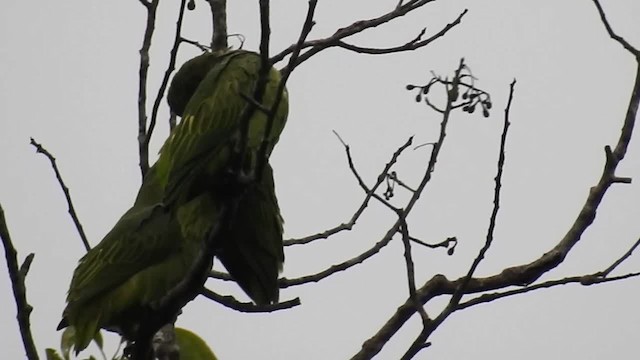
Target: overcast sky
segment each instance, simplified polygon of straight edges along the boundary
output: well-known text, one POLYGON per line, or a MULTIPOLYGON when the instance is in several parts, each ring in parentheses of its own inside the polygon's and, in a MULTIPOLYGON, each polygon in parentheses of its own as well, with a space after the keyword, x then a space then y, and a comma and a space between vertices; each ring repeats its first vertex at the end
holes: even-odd
MULTIPOLYGON (((439 0, 402 19, 357 36, 351 43, 383 47, 404 44, 426 26, 431 35, 469 8, 462 24, 428 47, 410 53, 372 57, 331 49, 306 62, 290 79, 290 120, 272 157, 287 238, 317 233, 347 220, 364 197, 346 164, 343 150, 332 129, 351 145, 356 165, 370 185, 395 149, 414 134, 416 145, 436 140, 440 117, 423 104, 416 104, 404 85, 428 82, 431 71, 448 76, 463 56, 477 78, 477 86, 492 94, 494 109, 491 118, 456 112, 434 177, 410 219, 412 235, 433 242, 455 235, 461 241, 453 257, 443 251, 413 248, 419 285, 439 272, 453 279, 465 273, 483 242, 490 213, 498 145, 509 82, 517 78, 504 178, 503 199, 494 244, 477 275, 490 275, 505 267, 531 261, 552 247, 564 235, 599 176, 604 160, 603 146, 616 142, 629 98, 635 67, 634 58, 608 37, 591 1, 439 0)), ((132 202, 139 185, 136 135, 138 66, 145 12, 137 0, 103 1, 4 1, 0 22, 0 197, 20 260, 30 252, 37 253, 27 280, 33 335, 42 355, 45 347, 58 347, 60 333, 56 332, 71 274, 84 250, 66 210, 66 204, 48 162, 28 144, 32 136, 56 156, 91 244, 96 244, 132 202)), ((189 304, 177 323, 202 335, 221 359, 347 359, 359 350, 363 341, 372 336, 408 296, 401 243, 398 238, 372 260, 318 283, 283 290, 282 300, 301 297, 302 307, 268 315, 240 314, 202 298, 189 304)), ((567 286, 498 301, 454 314, 430 339, 434 345, 420 354, 420 359, 637 359, 637 335, 640 331, 640 280, 588 287, 567 286)), ((635 178, 632 185, 614 185, 606 196, 595 221, 565 262, 544 279, 589 273, 606 268, 640 236, 640 146, 634 140, 617 175, 635 178)), ((395 218, 381 206, 374 204, 353 231, 307 246, 287 249, 284 276, 292 277, 315 272, 359 254, 381 238, 395 218)), ((388 0, 320 0, 312 38, 324 37, 358 19, 373 17, 391 9, 398 1, 388 0)), ((272 1, 273 52, 295 42, 306 11, 306 1, 272 1)), ((167 1, 161 7, 151 55, 150 90, 153 95, 166 66, 177 6, 167 1)), ((23 358, 9 278, 0 275, 0 341, 5 359, 23 358)), ((615 31, 640 48, 640 3, 636 0, 608 0, 603 3, 615 31)), ((256 49, 259 39, 257 1, 229 1, 229 32, 246 36, 245 48, 256 49)), ((417 184, 429 157, 429 146, 405 154, 396 170, 408 184, 417 184)), ((184 36, 205 43, 209 40, 209 9, 199 0, 197 11, 187 13, 184 36)), ((421 327, 417 316, 384 349, 378 359, 398 359, 421 327)), ((154 155, 168 133, 165 105, 152 147, 154 155)), ((247 299, 236 287, 211 281, 209 287, 247 299)), ((637 254, 618 270, 622 273, 640 270, 637 254)), ((179 63, 198 54, 198 50, 184 46, 179 63)), ((427 307, 433 315, 445 299, 427 307)), ((398 191, 397 205, 408 196, 398 191)))

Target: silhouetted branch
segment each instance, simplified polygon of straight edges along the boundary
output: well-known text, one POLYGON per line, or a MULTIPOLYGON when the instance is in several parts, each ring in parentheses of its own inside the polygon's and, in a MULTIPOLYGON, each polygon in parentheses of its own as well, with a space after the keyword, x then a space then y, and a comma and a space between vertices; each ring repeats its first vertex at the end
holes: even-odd
POLYGON ((633 46, 629 43, 622 37, 616 34, 611 27, 606 17, 606 15, 599 1, 600 0, 593 0, 596 7, 602 22, 604 25, 610 37, 623 46, 627 50, 638 58, 640 58, 640 51, 633 46))
POLYGON ((199 42, 182 37, 180 38, 181 42, 184 42, 197 47, 201 50, 204 51, 210 51, 211 49, 211 48, 201 44, 199 42))
MULTIPOLYGON (((348 26, 339 29, 332 35, 326 38, 308 41, 305 41, 302 45, 294 44, 271 58, 272 63, 276 63, 282 60, 288 55, 294 52, 295 48, 308 49, 299 58, 296 64, 297 65, 309 59, 314 55, 327 48, 339 46, 345 47, 350 50, 355 49, 361 49, 366 53, 375 53, 376 50, 369 48, 362 48, 354 47, 343 42, 344 39, 368 29, 373 28, 403 16, 435 0, 411 0, 405 4, 399 3, 399 6, 388 12, 378 17, 365 20, 360 20, 355 22, 348 26)), ((457 19, 443 28, 440 32, 426 40, 417 42, 413 44, 410 42, 397 50, 386 52, 387 53, 413 50, 413 47, 417 48, 422 47, 443 36, 451 29, 460 23, 462 17, 467 13, 466 9, 457 19)), ((383 49, 379 49, 380 53, 385 53, 383 49)))
POLYGON ((459 305, 456 309, 465 309, 472 306, 493 301, 502 298, 514 295, 522 294, 540 289, 549 288, 561 285, 576 283, 586 286, 627 279, 633 277, 640 276, 640 272, 629 273, 624 275, 609 277, 608 276, 614 269, 629 258, 633 252, 640 244, 640 238, 630 248, 630 249, 605 270, 591 274, 579 276, 567 277, 562 279, 546 281, 541 283, 532 285, 517 289, 508 291, 484 294, 459 305))
POLYGON ((292 308, 301 304, 300 299, 296 298, 282 302, 266 305, 257 305, 250 302, 240 302, 232 296, 224 296, 216 293, 206 288, 203 288, 201 294, 210 299, 227 307, 240 312, 251 313, 268 313, 292 308))
POLYGON ((49 160, 53 169, 59 184, 65 196, 66 201, 68 206, 68 212, 72 219, 80 237, 83 244, 87 252, 91 249, 91 248, 83 229, 82 225, 79 220, 71 199, 70 192, 68 188, 63 180, 58 168, 55 157, 49 152, 40 144, 36 142, 32 137, 30 140, 30 144, 36 148, 36 152, 45 155, 49 160))
MULTIPOLYGON (((342 143, 345 149, 346 154, 349 167, 357 181, 359 185, 366 194, 371 194, 371 196, 380 202, 395 213, 398 213, 400 210, 387 201, 370 189, 368 187, 356 169, 351 155, 350 146, 343 141, 338 134, 334 131, 336 135, 342 143)), ((413 142, 412 141, 413 137, 409 137, 409 143, 413 142)), ((388 174, 384 174, 385 176, 388 174)))
MULTIPOLYGON (((509 98, 504 113, 504 120, 503 131, 501 137, 497 167, 497 173, 495 177, 495 185, 492 212, 490 218, 484 246, 480 250, 477 256, 474 260, 466 276, 467 282, 473 275, 475 271, 491 246, 493 242, 494 233, 500 204, 500 199, 502 184, 502 177, 506 155, 506 144, 509 126, 510 126, 509 117, 516 82, 515 78, 510 86, 509 98)), ((451 299, 449 305, 450 309, 455 309, 465 291, 465 285, 464 281, 462 285, 451 299)))
MULTIPOLYGON (((325 239, 335 234, 345 230, 351 230, 367 207, 371 198, 380 185, 383 183, 386 174, 388 174, 391 168, 397 161, 399 157, 403 152, 406 149, 412 144, 413 139, 411 136, 407 141, 407 142, 398 148, 394 153, 390 160, 385 166, 378 177, 376 182, 366 194, 364 199, 360 206, 347 223, 343 223, 333 228, 320 233, 308 236, 303 238, 286 240, 284 242, 285 246, 304 244, 320 239, 325 239)), ((346 145, 343 140, 342 143, 346 145)))
POLYGON ((422 38, 426 33, 426 28, 422 29, 417 37, 403 45, 387 48, 378 48, 362 47, 349 44, 343 41, 338 41, 337 46, 344 49, 363 54, 377 55, 381 55, 415 50, 427 46, 432 42, 443 36, 452 28, 460 23, 463 17, 468 11, 466 8, 455 20, 444 27, 437 33, 427 39, 422 40, 422 38))
MULTIPOLYGON (((498 274, 482 278, 469 278, 465 276, 456 280, 452 281, 441 275, 436 275, 425 283, 417 292, 418 296, 423 304, 438 296, 445 295, 454 295, 462 286, 466 294, 502 289, 511 286, 520 286, 530 284, 547 272, 553 269, 563 262, 569 252, 580 239, 585 230, 592 224, 595 218, 597 209, 607 191, 612 184, 620 182, 615 174, 619 162, 624 158, 632 135, 640 99, 640 60, 639 62, 628 108, 626 113, 618 142, 613 150, 608 145, 605 149, 606 158, 601 177, 596 185, 592 187, 586 200, 576 219, 565 235, 554 247, 537 259, 529 263, 504 269, 498 274)), ((359 352, 351 359, 369 359, 376 355, 389 340, 416 312, 415 305, 411 299, 407 299, 396 311, 375 335, 366 341, 359 352)), ((636 272, 618 277, 608 279, 578 277, 574 282, 603 282, 624 279, 637 276, 636 272)), ((451 312, 444 311, 429 323, 429 334, 433 332, 451 312)))
POLYGON ((27 303, 26 294, 25 279, 30 264, 33 258, 33 254, 29 254, 22 266, 18 266, 17 256, 17 252, 12 242, 2 207, 0 204, 0 235, 5 251, 5 256, 9 275, 11 282, 17 309, 17 319, 19 326, 20 332, 27 357, 30 360, 38 360, 39 358, 30 328, 30 315, 33 308, 27 303))
MULTIPOLYGON (((276 96, 270 110, 267 114, 267 123, 258 156, 259 161, 258 166, 258 175, 260 179, 267 160, 267 150, 270 144, 268 140, 272 131, 275 120, 275 115, 280 104, 285 94, 286 84, 291 74, 294 69, 303 44, 315 23, 313 19, 315 14, 315 9, 317 4, 317 0, 309 0, 307 14, 300 33, 296 48, 294 50, 287 66, 281 73, 281 78, 276 91, 276 96)), ((268 49, 263 46, 265 29, 263 23, 263 42, 261 42, 262 67, 267 68, 271 66, 268 56, 268 49)))
POLYGON ((610 266, 602 272, 602 275, 606 277, 622 263, 632 255, 634 250, 640 245, 640 239, 638 239, 625 254, 624 254, 618 259, 610 266))
POLYGON ((159 0, 139 0, 145 7, 147 11, 146 23, 142 46, 140 50, 139 84, 138 101, 138 137, 139 165, 143 179, 149 168, 149 158, 147 136, 147 115, 146 110, 147 88, 147 83, 149 63, 149 51, 155 27, 156 12, 158 6, 159 0))
MULTIPOLYGON (((154 102, 151 115, 151 119, 146 134, 144 146, 147 152, 152 135, 157 121, 157 117, 160 105, 165 93, 167 87, 169 83, 169 79, 172 73, 175 69, 176 59, 181 41, 181 32, 186 3, 187 0, 181 0, 178 17, 176 23, 176 31, 172 48, 170 52, 170 59, 154 102)), ((170 122, 170 128, 171 126, 171 120, 170 122)))
MULTIPOLYGON (((394 235, 400 232, 404 220, 412 210, 430 180, 446 136, 446 130, 453 105, 458 97, 449 95, 447 102, 447 107, 440 125, 440 131, 438 139, 434 145, 424 174, 418 186, 415 191, 402 209, 402 216, 392 225, 382 238, 369 249, 354 257, 341 263, 333 265, 326 269, 316 273, 292 279, 282 278, 279 281, 280 287, 284 288, 322 280, 334 274, 348 269, 363 262, 379 252, 384 247, 389 244, 394 235)), ((410 141, 395 152, 399 155, 402 150, 410 145, 410 141)), ((371 192, 366 190, 367 188, 363 181, 359 178, 359 182, 367 194, 371 192)), ((385 177, 387 173, 379 175, 379 181, 385 177)), ((349 163, 350 169, 355 170, 352 162, 349 163)), ((380 198, 373 195, 371 196, 381 201, 380 198)), ((447 90, 448 94, 452 94, 452 90, 447 90)), ((347 150, 348 146, 341 139, 347 150)), ((353 172, 358 179, 357 171, 353 172)), ((461 59, 461 69, 464 64, 461 59)), ((457 93, 457 84, 454 89, 457 93)), ((348 158, 350 158, 348 150, 347 152, 348 158)), ((388 204, 386 201, 382 200, 383 203, 388 204)), ((392 206, 391 207, 397 210, 398 209, 392 206)))

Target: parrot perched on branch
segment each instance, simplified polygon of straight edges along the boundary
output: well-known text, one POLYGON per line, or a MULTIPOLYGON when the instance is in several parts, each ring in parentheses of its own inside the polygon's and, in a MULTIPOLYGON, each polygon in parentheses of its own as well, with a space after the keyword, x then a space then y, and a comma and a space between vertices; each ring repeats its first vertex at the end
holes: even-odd
POLYGON ((273 127, 267 135, 267 110, 273 106, 280 80, 280 73, 273 68, 269 69, 260 108, 250 103, 257 86, 261 65, 260 55, 251 52, 239 50, 206 53, 186 62, 175 75, 168 93, 168 100, 171 110, 182 118, 162 147, 159 158, 146 174, 133 206, 124 214, 102 241, 81 259, 73 275, 59 329, 68 326, 76 327, 75 352, 85 349, 100 328, 116 331, 130 341, 136 339, 146 316, 153 313, 158 304, 187 277, 200 276, 205 282, 206 274, 193 274, 193 262, 203 252, 206 241, 215 235, 214 253, 241 287, 257 305, 269 304, 278 301, 277 278, 284 260, 282 237, 282 220, 276 198, 271 167, 266 161, 263 169, 257 169, 263 137, 268 143, 266 157, 270 155, 286 122, 288 110, 288 97, 285 91, 272 119, 273 127), (254 174, 255 181, 238 186, 232 164, 241 153, 239 171, 254 174), (248 128, 242 126, 242 116, 249 106, 248 128), (244 142, 242 131, 247 130, 244 142))

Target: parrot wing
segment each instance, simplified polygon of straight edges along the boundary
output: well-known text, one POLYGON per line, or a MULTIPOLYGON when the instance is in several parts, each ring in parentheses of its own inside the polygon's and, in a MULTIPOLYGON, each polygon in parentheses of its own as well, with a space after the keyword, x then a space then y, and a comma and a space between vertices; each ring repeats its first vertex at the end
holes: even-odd
MULTIPOLYGON (((233 51, 224 55, 206 75, 187 104, 181 123, 176 127, 162 149, 159 161, 159 173, 165 184, 165 202, 169 202, 180 195, 193 194, 194 190, 190 188, 198 178, 216 178, 229 164, 231 151, 240 138, 240 119, 244 110, 248 103, 246 97, 252 97, 256 85, 261 64, 259 54, 243 51, 233 51)), ((257 151, 262 141, 265 131, 267 117, 262 111, 256 109, 250 119, 247 145, 250 153, 257 151)), ((277 141, 285 123, 288 110, 286 93, 276 113, 273 129, 268 140, 274 145, 277 141)), ((263 102, 269 106, 274 102, 276 90, 280 80, 279 71, 271 69, 263 102)))

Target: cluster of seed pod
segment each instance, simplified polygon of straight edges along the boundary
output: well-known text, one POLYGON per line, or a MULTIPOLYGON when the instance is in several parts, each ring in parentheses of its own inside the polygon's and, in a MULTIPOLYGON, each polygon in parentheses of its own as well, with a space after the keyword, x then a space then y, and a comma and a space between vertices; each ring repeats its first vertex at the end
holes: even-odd
MULTIPOLYGON (((482 107, 482 113, 484 117, 488 117, 492 106, 490 95, 486 92, 475 87, 473 83, 474 77, 469 73, 465 74, 461 74, 458 80, 454 82, 447 79, 442 79, 435 76, 425 85, 414 85, 410 84, 405 87, 409 91, 418 90, 415 98, 416 102, 422 102, 423 98, 430 105, 427 96, 433 84, 442 84, 452 91, 453 95, 453 102, 458 101, 458 92, 460 88, 464 89, 461 96, 461 102, 453 105, 453 108, 462 108, 463 112, 474 113, 477 106, 482 107), (467 78, 471 80, 471 83, 464 82, 467 78)), ((469 69, 465 66, 467 70, 469 69)))
POLYGON ((406 85, 406 90, 411 91, 415 89, 419 89, 415 97, 416 102, 422 102, 423 98, 423 96, 428 94, 431 86, 432 85, 437 82, 437 78, 432 78, 428 84, 424 85, 414 85, 410 84, 406 85))
POLYGON ((474 87, 467 87, 467 91, 462 94, 462 99, 466 103, 462 106, 462 110, 469 113, 473 113, 478 105, 482 108, 482 112, 484 117, 489 117, 489 111, 492 107, 492 103, 490 99, 490 95, 484 91, 478 89, 474 87))

